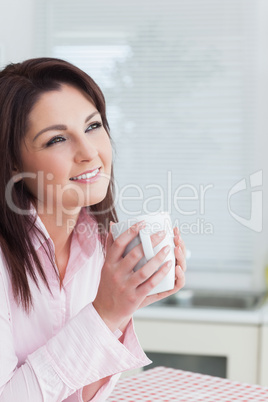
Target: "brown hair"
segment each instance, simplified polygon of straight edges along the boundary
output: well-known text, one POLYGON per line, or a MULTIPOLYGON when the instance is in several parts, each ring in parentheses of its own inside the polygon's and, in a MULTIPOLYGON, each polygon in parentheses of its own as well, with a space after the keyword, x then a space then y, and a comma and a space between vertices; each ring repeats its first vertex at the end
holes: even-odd
MULTIPOLYGON (((35 225, 32 214, 19 214, 9 208, 5 193, 7 185, 12 177, 12 173, 15 167, 21 171, 21 165, 20 145, 25 135, 29 113, 42 94, 49 91, 56 90, 64 83, 72 85, 88 94, 94 103, 102 118, 103 125, 110 137, 104 96, 96 83, 84 72, 75 66, 65 61, 53 58, 38 58, 25 61, 21 63, 8 65, 5 69, 0 72, 0 158, 1 162, 0 177, 0 207, 1 211, 0 218, 0 245, 12 283, 13 294, 18 304, 21 303, 27 312, 33 304, 28 280, 28 276, 38 285, 37 272, 49 288, 45 272, 34 248, 29 232, 29 226, 36 232, 41 232, 35 225)), ((106 196, 103 201, 88 208, 97 220, 99 235, 104 249, 105 243, 105 235, 110 221, 118 221, 114 205, 114 192, 113 167, 111 177, 106 196)), ((22 179, 12 187, 12 201, 19 209, 30 210, 33 197, 27 189, 22 179)), ((52 251, 44 250, 49 254, 51 262, 54 266, 54 259, 52 251)))

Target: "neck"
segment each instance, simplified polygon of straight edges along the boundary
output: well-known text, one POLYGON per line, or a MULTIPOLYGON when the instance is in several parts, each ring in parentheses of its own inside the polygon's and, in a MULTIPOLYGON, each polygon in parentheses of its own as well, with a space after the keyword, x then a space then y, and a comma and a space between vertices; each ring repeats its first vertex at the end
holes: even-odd
POLYGON ((71 236, 78 219, 81 208, 79 211, 75 211, 75 213, 66 215, 67 214, 62 214, 60 218, 52 214, 46 214, 38 213, 47 230, 50 236, 53 241, 56 249, 56 245, 60 245, 61 243, 65 243, 71 236))
POLYGON ((69 257, 71 240, 73 231, 79 216, 81 210, 71 215, 62 215, 60 222, 57 216, 45 214, 39 214, 39 215, 47 230, 54 244, 55 250, 55 256, 56 264, 58 268, 61 280, 63 279, 67 265, 69 257))

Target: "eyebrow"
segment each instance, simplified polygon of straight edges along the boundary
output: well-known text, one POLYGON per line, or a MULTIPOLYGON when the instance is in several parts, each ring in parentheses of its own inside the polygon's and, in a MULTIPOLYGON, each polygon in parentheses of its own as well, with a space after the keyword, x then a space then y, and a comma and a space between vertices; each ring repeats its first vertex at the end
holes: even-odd
MULTIPOLYGON (((41 134, 42 134, 49 131, 60 131, 67 130, 67 126, 66 125, 58 124, 57 125, 53 125, 45 128, 38 132, 33 139, 34 142, 41 134)), ((96 111, 92 113, 85 119, 85 123, 86 123, 96 115, 100 113, 97 111, 96 111)))

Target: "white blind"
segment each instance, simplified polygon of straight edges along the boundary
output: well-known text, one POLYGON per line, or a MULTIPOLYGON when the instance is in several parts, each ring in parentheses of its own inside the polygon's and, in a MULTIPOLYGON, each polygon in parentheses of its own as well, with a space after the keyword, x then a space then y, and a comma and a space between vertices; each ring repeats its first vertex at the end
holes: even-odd
MULTIPOLYGON (((252 269, 254 232, 235 220, 228 209, 228 194, 234 184, 254 173, 252 151, 254 144, 256 72, 255 66, 257 21, 255 0, 170 0, 164 1, 138 0, 134 1, 118 0, 101 0, 97 2, 81 0, 37 0, 37 55, 49 55, 69 60, 83 69, 97 81, 106 96, 111 133, 116 145, 115 167, 118 196, 117 210, 121 219, 134 215, 152 212, 162 209, 170 211, 174 224, 179 224, 185 241, 192 254, 188 264, 189 272, 223 272, 250 273, 252 269), (189 197, 183 200, 179 197, 189 197)), ((232 197, 230 207, 238 215, 248 219, 250 214, 250 194, 246 190, 232 197)))

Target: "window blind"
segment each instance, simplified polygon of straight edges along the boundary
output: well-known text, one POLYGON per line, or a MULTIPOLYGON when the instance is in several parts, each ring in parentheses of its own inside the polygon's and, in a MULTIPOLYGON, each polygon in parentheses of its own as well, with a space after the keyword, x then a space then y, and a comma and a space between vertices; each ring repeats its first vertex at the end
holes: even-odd
POLYGON ((251 195, 249 191, 242 191, 232 196, 228 203, 228 194, 235 184, 244 179, 249 184, 249 176, 255 171, 253 158, 255 117, 254 112, 257 80, 255 63, 257 23, 255 0, 185 0, 150 1, 101 0, 97 2, 78 0, 38 0, 36 9, 37 19, 36 29, 37 37, 36 54, 63 58, 79 66, 95 79, 105 94, 111 131, 116 146, 115 167, 117 194, 117 208, 120 219, 144 213, 152 213, 162 209, 170 212, 174 223, 178 224, 191 255, 188 264, 189 276, 200 273, 206 278, 200 286, 221 286, 217 274, 222 274, 226 279, 223 286, 228 286, 228 275, 234 274, 239 288, 239 278, 248 278, 245 283, 249 288, 253 265, 253 253, 254 231, 238 222, 230 211, 249 220, 250 215, 251 195))

